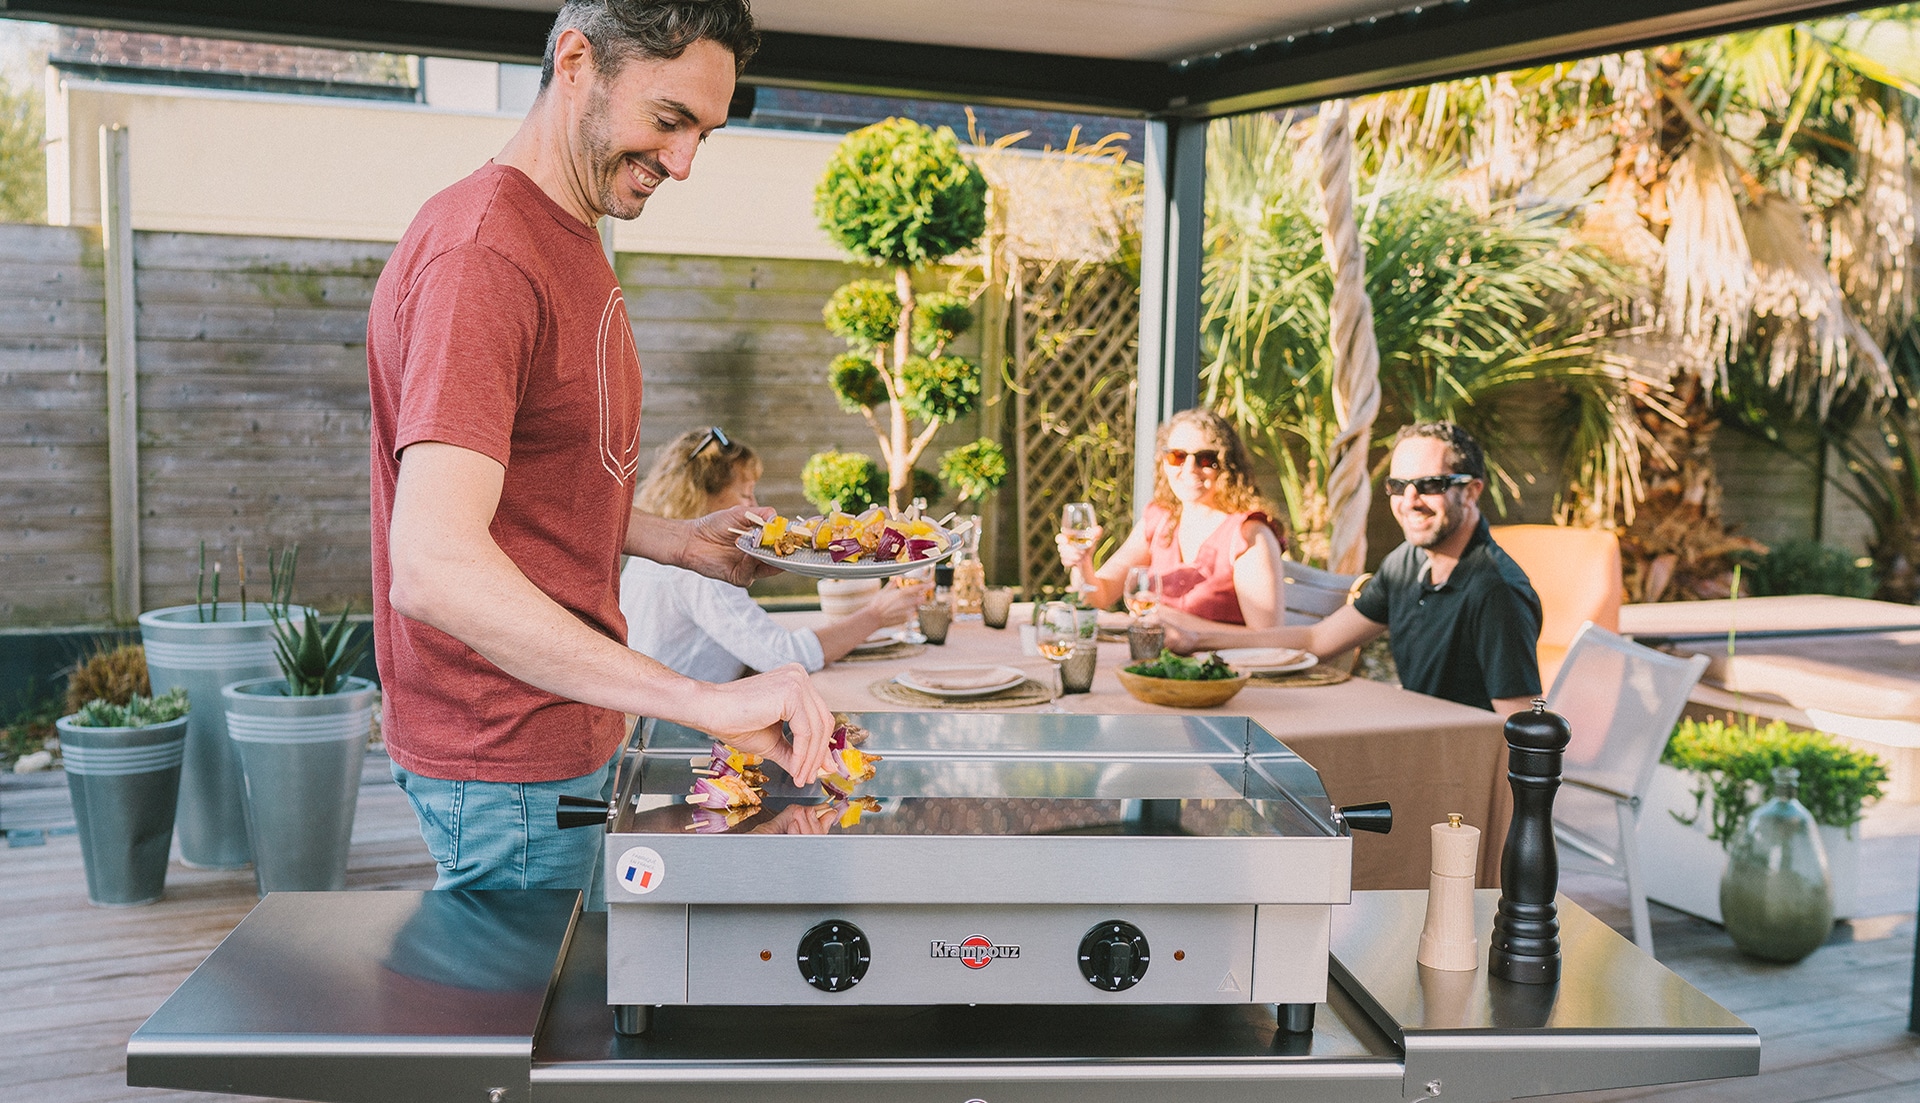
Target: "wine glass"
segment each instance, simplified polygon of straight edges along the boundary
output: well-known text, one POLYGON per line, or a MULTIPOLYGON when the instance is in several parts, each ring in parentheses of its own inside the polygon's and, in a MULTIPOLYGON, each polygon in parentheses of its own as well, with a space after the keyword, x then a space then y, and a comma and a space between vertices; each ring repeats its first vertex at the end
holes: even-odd
POLYGON ((1137 622, 1144 623, 1157 608, 1160 598, 1160 582, 1158 574, 1149 567, 1130 567, 1125 578, 1123 593, 1126 606, 1137 622))
MULTIPOLYGON (((1069 502, 1062 509, 1062 534, 1068 546, 1079 557, 1092 549, 1097 537, 1098 519, 1093 505, 1088 502, 1069 502)), ((1092 591, 1095 587, 1082 583, 1079 588, 1083 594, 1092 591)))
POLYGON ((1064 694, 1064 686, 1060 679, 1060 670, 1067 658, 1071 655, 1079 637, 1078 615, 1074 606, 1065 602, 1049 602, 1042 609, 1036 630, 1036 645, 1041 655, 1051 663, 1055 671, 1057 691, 1055 701, 1046 711, 1066 711, 1058 704, 1059 696, 1064 694))

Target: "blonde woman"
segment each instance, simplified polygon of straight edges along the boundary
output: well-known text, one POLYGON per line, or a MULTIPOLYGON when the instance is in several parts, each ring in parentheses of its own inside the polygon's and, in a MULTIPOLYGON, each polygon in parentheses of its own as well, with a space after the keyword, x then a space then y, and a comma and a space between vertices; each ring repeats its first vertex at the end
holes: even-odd
MULTIPOLYGON (((778 625, 741 587, 640 557, 632 557, 621 571, 620 605, 628 623, 628 645, 683 675, 709 682, 734 680, 750 670, 766 671, 793 661, 814 672, 843 656, 882 627, 902 622, 924 595, 924 587, 885 588, 863 609, 817 629, 786 630, 778 625)), ((737 505, 755 506, 755 488, 763 466, 753 450, 714 427, 688 432, 661 447, 635 498, 639 510, 670 518, 694 518, 737 505)))
POLYGON ((1098 528, 1089 547, 1077 547, 1063 535, 1057 539, 1063 561, 1091 604, 1105 609, 1119 599, 1129 568, 1150 567, 1160 579, 1160 608, 1208 623, 1266 628, 1282 623, 1282 559, 1285 543, 1275 509, 1254 487, 1250 455, 1231 424, 1210 410, 1182 410, 1159 428, 1154 498, 1122 546, 1096 571, 1091 547, 1098 545, 1098 528))

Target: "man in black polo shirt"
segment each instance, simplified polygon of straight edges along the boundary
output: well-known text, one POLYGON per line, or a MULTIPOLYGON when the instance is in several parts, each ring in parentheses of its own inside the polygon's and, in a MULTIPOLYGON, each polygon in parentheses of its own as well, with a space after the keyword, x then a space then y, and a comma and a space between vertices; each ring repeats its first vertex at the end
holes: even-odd
POLYGON ((1405 426, 1395 438, 1386 485, 1393 513, 1407 539, 1387 557, 1354 602, 1311 626, 1263 629, 1205 628, 1174 611, 1163 612, 1170 647, 1182 651, 1253 645, 1304 648, 1323 657, 1343 652, 1391 631, 1391 649, 1404 688, 1505 714, 1526 709, 1541 690, 1536 654, 1541 618, 1540 602, 1523 571, 1493 540, 1476 504, 1487 483, 1483 457, 1477 442, 1455 424, 1439 422, 1405 426))

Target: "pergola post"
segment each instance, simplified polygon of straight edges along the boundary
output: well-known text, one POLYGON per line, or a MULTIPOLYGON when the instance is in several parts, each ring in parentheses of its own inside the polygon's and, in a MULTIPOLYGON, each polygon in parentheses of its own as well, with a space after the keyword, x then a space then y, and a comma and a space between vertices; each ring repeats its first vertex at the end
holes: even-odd
POLYGON ((1201 272, 1207 119, 1162 118, 1148 120, 1145 129, 1143 213, 1142 217, 1138 387, 1136 397, 1134 496, 1136 512, 1150 500, 1154 484, 1155 438, 1158 427, 1169 415, 1195 405, 1198 391, 1201 272))
POLYGON ((140 533, 136 335, 137 306, 135 300, 133 242, 130 208, 129 130, 118 125, 100 127, 100 178, 104 266, 110 538, 111 616, 116 624, 132 624, 141 612, 140 533))

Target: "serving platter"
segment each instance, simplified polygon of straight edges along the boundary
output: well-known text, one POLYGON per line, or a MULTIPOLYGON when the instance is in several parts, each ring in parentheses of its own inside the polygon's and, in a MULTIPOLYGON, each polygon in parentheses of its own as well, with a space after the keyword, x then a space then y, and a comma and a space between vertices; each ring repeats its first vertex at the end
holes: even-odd
POLYGON ((828 552, 812 549, 801 549, 784 556, 776 554, 770 549, 759 546, 757 531, 738 537, 736 546, 751 558, 797 575, 819 579, 866 579, 894 577, 923 568, 929 568, 951 557, 959 546, 949 535, 943 550, 925 558, 905 561, 862 559, 834 564, 828 552))

